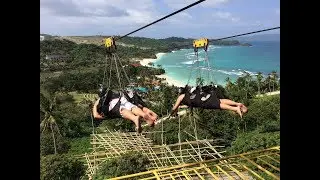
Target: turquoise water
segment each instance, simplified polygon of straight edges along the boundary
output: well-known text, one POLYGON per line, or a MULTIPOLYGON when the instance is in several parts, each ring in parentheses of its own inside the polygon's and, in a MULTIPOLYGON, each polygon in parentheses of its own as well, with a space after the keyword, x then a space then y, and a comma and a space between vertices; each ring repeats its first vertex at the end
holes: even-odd
POLYGON ((196 77, 201 73, 201 77, 207 82, 208 79, 223 86, 227 82, 224 80, 228 77, 233 81, 237 79, 239 76, 243 75, 245 71, 253 75, 257 74, 257 72, 262 72, 264 76, 275 70, 280 78, 280 42, 250 42, 253 46, 249 47, 245 46, 209 46, 208 53, 209 65, 208 65, 205 57, 205 53, 203 50, 199 50, 199 55, 198 60, 200 60, 193 63, 196 58, 193 49, 184 49, 163 55, 159 60, 154 63, 157 65, 161 65, 166 71, 167 75, 186 84, 190 76, 189 84, 194 85, 196 77))

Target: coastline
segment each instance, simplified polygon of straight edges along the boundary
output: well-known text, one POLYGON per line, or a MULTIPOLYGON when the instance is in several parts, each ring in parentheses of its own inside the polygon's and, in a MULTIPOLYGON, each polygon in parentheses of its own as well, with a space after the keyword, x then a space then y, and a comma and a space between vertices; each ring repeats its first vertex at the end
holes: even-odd
POLYGON ((166 79, 161 81, 161 82, 166 83, 171 86, 172 85, 179 87, 183 87, 186 85, 181 82, 169 76, 165 73, 165 74, 160 75, 156 75, 156 77, 163 79, 166 79))
MULTIPOLYGON (((165 79, 160 82, 166 83, 171 86, 172 85, 179 87, 183 87, 186 85, 184 84, 170 76, 169 76, 165 73, 166 74, 156 75, 157 78, 165 79)), ((153 67, 149 65, 149 63, 153 63, 159 60, 163 55, 168 54, 166 53, 157 53, 156 55, 157 59, 147 58, 140 60, 139 61, 142 66, 151 67, 153 67)))
POLYGON ((148 58, 140 60, 138 60, 142 66, 153 67, 149 65, 149 63, 153 63, 160 59, 163 55, 168 54, 166 53, 157 53, 156 56, 157 58, 156 59, 148 58))

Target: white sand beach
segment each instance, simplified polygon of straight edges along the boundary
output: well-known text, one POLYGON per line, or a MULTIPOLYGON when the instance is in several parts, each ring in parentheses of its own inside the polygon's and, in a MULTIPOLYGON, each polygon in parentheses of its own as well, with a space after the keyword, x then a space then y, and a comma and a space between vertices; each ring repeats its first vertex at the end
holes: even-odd
POLYGON ((181 82, 177 80, 176 80, 169 76, 165 74, 161 74, 163 75, 156 75, 156 77, 160 78, 164 78, 165 80, 161 82, 167 82, 169 86, 170 84, 170 86, 173 85, 179 87, 183 87, 186 85, 181 82))
POLYGON ((272 91, 274 92, 269 92, 262 95, 263 94, 257 95, 256 96, 258 97, 267 96, 280 94, 280 91, 272 91))
MULTIPOLYGON (((159 78, 163 78, 166 79, 161 82, 165 82, 169 84, 167 85, 173 85, 179 87, 183 87, 186 85, 184 84, 183 83, 179 81, 174 79, 166 74, 161 74, 163 75, 157 75, 155 76, 159 78)), ((139 61, 142 66, 152 67, 149 64, 150 62, 153 63, 160 59, 162 56, 166 54, 167 53, 157 53, 156 55, 157 59, 153 59, 149 58, 140 60, 139 61)))
POLYGON ((139 61, 142 66, 145 66, 152 67, 148 64, 151 63, 155 62, 161 58, 161 56, 165 55, 167 53, 157 53, 156 56, 158 58, 154 59, 149 58, 140 60, 139 61))

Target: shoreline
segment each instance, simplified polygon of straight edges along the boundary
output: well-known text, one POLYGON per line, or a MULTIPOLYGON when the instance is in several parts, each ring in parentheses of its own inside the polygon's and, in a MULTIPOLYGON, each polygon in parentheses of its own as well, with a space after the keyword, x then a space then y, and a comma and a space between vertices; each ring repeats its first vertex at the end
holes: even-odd
MULTIPOLYGON (((164 74, 158 75, 154 75, 158 78, 163 79, 165 80, 161 80, 162 83, 166 83, 171 86, 171 85, 179 87, 183 87, 186 85, 184 84, 170 76, 167 75, 167 73, 164 74)), ((146 58, 141 60, 138 60, 142 66, 151 67, 153 67, 148 63, 153 63, 159 60, 163 55, 168 54, 166 53, 157 53, 156 56, 158 58, 154 59, 150 58, 146 58)))
POLYGON ((142 66, 153 67, 149 65, 149 63, 153 63, 159 60, 163 55, 168 54, 166 53, 157 53, 156 56, 157 58, 156 59, 148 58, 143 59, 139 60, 138 60, 142 66))
POLYGON ((161 82, 165 83, 169 83, 167 84, 171 86, 172 85, 173 85, 177 87, 186 87, 184 86, 186 85, 181 82, 175 79, 170 76, 169 76, 165 73, 166 74, 156 75, 155 75, 157 78, 166 79, 161 81, 161 82))

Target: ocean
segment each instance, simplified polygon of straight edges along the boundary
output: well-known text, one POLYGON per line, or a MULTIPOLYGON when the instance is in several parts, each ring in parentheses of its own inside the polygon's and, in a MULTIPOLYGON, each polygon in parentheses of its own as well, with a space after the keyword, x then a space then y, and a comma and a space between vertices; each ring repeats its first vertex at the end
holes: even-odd
POLYGON ((255 75, 259 72, 266 76, 273 71, 276 71, 280 78, 280 42, 275 41, 269 42, 250 42, 251 46, 216 46, 210 45, 208 48, 208 61, 206 61, 206 55, 203 49, 199 49, 198 62, 193 49, 183 49, 166 54, 162 56, 153 64, 160 65, 166 70, 166 75, 185 84, 189 83, 190 85, 194 85, 197 77, 201 77, 205 80, 205 84, 208 80, 223 86, 226 84, 226 78, 229 77, 234 82, 238 77, 243 75, 245 71, 251 75, 255 75))

